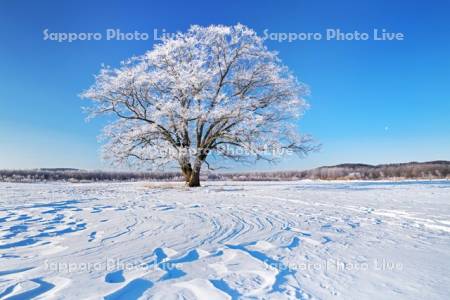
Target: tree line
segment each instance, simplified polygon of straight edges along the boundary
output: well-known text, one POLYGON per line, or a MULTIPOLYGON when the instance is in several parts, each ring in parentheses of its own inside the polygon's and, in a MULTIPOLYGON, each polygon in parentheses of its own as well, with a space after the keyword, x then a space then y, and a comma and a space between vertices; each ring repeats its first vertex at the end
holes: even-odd
MULTIPOLYGON (((362 164, 344 164, 333 166, 327 166, 305 171, 285 171, 263 172, 244 172, 222 173, 209 171, 205 171, 201 176, 203 180, 218 181, 222 180, 241 181, 272 181, 309 179, 318 180, 375 180, 398 179, 450 179, 450 161, 434 161, 421 163, 416 162, 406 163, 375 165, 377 166, 362 164)), ((118 181, 184 181, 186 177, 180 172, 124 172, 102 171, 91 171, 74 169, 59 168, 55 169, 13 170, 0 170, 0 181, 7 182, 50 182, 54 181, 75 182, 118 181)))

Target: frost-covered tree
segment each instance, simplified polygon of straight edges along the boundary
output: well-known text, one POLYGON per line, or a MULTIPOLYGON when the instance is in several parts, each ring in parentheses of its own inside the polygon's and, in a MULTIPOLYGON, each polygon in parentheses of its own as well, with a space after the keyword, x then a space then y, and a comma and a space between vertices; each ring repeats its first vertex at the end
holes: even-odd
POLYGON ((94 104, 89 108, 91 117, 107 114, 115 115, 115 121, 105 128, 104 135, 107 141, 103 150, 105 157, 113 162, 146 165, 155 168, 174 163, 178 164, 189 186, 200 186, 199 175, 204 162, 209 168, 212 160, 223 157, 239 161, 263 159, 274 161, 289 151, 304 154, 311 150, 310 137, 299 135, 295 120, 301 116, 307 105, 302 98, 308 91, 281 62, 276 53, 268 50, 263 41, 252 29, 240 24, 234 26, 193 26, 185 33, 179 33, 164 40, 142 56, 134 57, 122 63, 119 68, 103 67, 96 79, 95 84, 82 93, 82 97, 93 100, 94 104))

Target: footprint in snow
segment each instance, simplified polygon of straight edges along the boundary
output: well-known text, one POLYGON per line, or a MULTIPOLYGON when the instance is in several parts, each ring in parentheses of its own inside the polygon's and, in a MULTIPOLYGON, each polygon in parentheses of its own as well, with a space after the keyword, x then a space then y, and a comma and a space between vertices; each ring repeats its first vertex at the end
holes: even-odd
POLYGON ((105 282, 110 283, 118 283, 126 281, 123 275, 123 270, 119 270, 117 271, 111 272, 106 275, 105 278, 105 282))
POLYGON ((131 281, 122 288, 104 297, 105 300, 118 300, 125 299, 130 300, 139 299, 144 293, 146 291, 151 288, 154 284, 150 281, 142 278, 138 278, 131 281))

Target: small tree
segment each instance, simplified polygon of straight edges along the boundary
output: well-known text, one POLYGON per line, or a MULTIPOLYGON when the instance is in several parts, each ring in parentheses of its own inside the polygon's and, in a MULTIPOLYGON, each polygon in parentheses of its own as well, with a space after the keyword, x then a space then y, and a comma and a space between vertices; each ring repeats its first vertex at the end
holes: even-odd
POLYGON ((300 136, 296 127, 295 119, 299 118, 307 106, 302 97, 308 92, 280 61, 276 53, 268 50, 254 31, 242 25, 232 26, 211 26, 207 27, 193 26, 186 32, 164 40, 142 56, 132 58, 122 63, 120 68, 103 67, 92 86, 81 94, 83 98, 93 99, 94 105, 89 108, 90 117, 112 113, 116 120, 103 129, 107 142, 102 150, 106 158, 118 163, 126 162, 132 164, 144 162, 154 168, 177 162, 189 186, 200 186, 199 174, 204 162, 210 168, 210 159, 224 157, 239 161, 263 159, 274 161, 288 149, 292 152, 304 154, 313 149, 308 136, 300 136))

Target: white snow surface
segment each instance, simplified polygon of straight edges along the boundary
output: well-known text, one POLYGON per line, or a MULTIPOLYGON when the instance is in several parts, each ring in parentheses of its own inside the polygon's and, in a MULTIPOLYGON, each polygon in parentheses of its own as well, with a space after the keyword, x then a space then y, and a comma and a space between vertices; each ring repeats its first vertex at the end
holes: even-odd
POLYGON ((119 183, 44 183, 34 184, 0 183, 0 299, 300 299, 448 299, 450 295, 450 181, 372 182, 332 182, 298 181, 294 182, 205 182, 203 187, 188 189, 179 184, 119 183))

